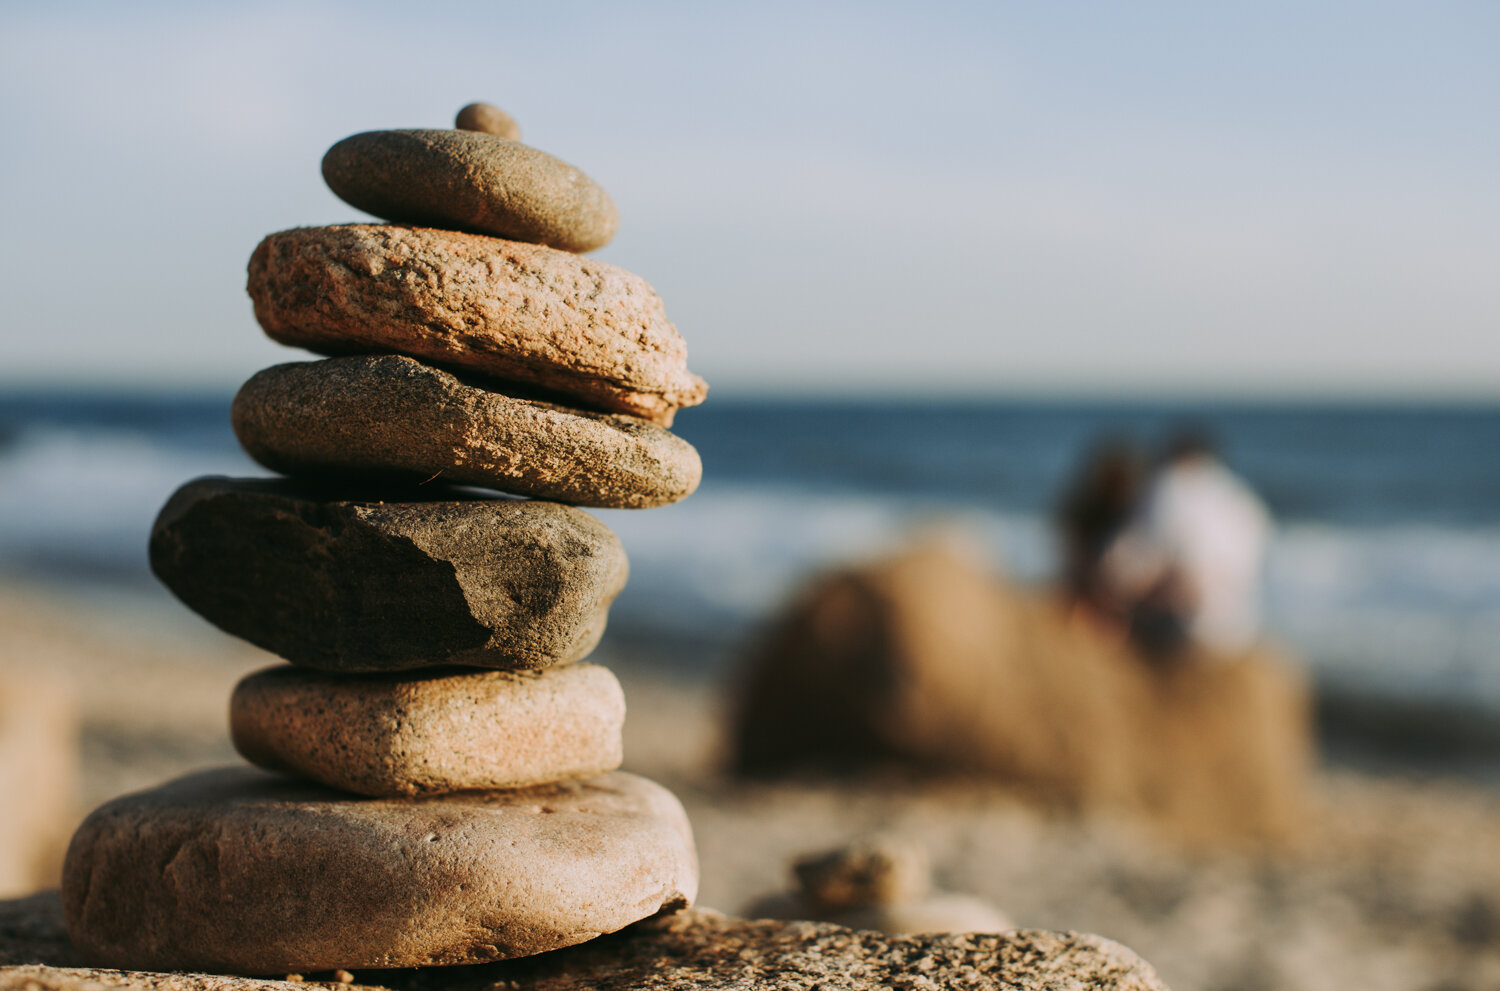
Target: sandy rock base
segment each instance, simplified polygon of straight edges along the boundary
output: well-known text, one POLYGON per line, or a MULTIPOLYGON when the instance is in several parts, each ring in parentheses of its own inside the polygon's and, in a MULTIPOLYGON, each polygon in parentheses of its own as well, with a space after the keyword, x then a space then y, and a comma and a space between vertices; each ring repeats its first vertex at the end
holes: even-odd
MULTIPOLYGON (((522 987, 536 991, 697 991, 761 988, 947 988, 1039 991, 1043 989, 1088 988, 1098 991, 1166 991, 1153 969, 1129 949, 1099 936, 1038 930, 917 937, 890 937, 823 924, 733 920, 707 910, 691 910, 647 921, 583 945, 527 959, 472 967, 298 976, 339 987, 338 977, 352 977, 349 989, 388 988, 397 991, 489 991, 522 987)), ((306 984, 192 973, 172 974, 84 968, 65 940, 56 895, 0 903, 0 990, 98 991, 102 988, 129 988, 144 991, 306 991, 306 984)))

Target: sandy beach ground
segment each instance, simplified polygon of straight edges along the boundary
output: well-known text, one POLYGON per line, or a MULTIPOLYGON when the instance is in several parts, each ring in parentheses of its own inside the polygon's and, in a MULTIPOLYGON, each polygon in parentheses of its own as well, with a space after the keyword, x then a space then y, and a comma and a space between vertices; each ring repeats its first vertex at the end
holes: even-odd
MULTIPOLYGON (((679 793, 694 823, 702 865, 701 903, 734 913, 759 896, 786 887, 789 859, 879 828, 918 839, 930 852, 939 885, 989 898, 1021 925, 1095 932, 1122 941, 1144 955, 1176 991, 1500 990, 1500 790, 1458 779, 1324 767, 1317 778, 1316 815, 1304 843, 1283 852, 1176 849, 1139 823, 1030 806, 991 783, 900 778, 746 784, 722 774, 724 687, 684 678, 607 642, 594 659, 616 668, 627 692, 626 768, 656 778, 679 793)), ((81 773, 77 788, 78 816, 110 797, 198 768, 239 761, 227 739, 226 701, 237 678, 277 659, 215 632, 181 609, 141 609, 130 598, 86 597, 13 585, 0 588, 0 667, 38 667, 71 680, 81 715, 81 773)))

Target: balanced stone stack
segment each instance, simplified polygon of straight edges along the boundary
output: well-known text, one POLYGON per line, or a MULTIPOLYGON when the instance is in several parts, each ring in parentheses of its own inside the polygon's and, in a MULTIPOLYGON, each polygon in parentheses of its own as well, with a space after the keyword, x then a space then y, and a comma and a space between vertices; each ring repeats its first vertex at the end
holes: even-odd
POLYGON ((292 662, 248 676, 231 698, 232 740, 252 767, 205 772, 98 808, 75 834, 64 870, 63 901, 70 938, 96 964, 259 974, 488 962, 574 945, 692 901, 698 874, 689 825, 676 797, 650 781, 618 771, 625 700, 612 673, 579 660, 595 648, 628 569, 618 538, 580 507, 654 507, 688 496, 702 471, 695 450, 666 429, 678 408, 701 403, 707 386, 687 370, 684 345, 651 287, 629 272, 579 256, 611 239, 617 216, 608 195, 575 168, 519 142, 513 120, 483 105, 461 112, 458 129, 364 132, 337 143, 322 161, 326 182, 345 201, 392 223, 298 229, 268 236, 250 259, 249 287, 258 320, 272 338, 334 357, 273 367, 253 376, 235 399, 232 423, 246 450, 285 479, 202 478, 184 485, 162 509, 151 538, 152 569, 180 599, 215 624, 292 662))

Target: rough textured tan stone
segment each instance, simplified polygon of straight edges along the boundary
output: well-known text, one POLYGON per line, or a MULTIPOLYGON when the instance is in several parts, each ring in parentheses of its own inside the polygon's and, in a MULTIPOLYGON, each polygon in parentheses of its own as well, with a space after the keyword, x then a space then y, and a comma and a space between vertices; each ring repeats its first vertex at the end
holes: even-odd
POLYGON ((242 387, 233 403, 232 420, 241 443, 258 462, 274 470, 298 476, 365 477, 424 483, 436 479, 582 505, 618 508, 647 508, 675 502, 694 492, 701 477, 701 462, 693 446, 660 426, 626 415, 585 412, 483 388, 401 355, 347 357, 280 365, 259 372, 242 387))
POLYGON ((268 769, 289 771, 333 787, 372 796, 398 796, 526 786, 602 774, 620 766, 625 703, 617 678, 605 668, 582 663, 535 673, 454 671, 418 676, 337 676, 284 666, 266 669, 242 679, 231 697, 230 718, 234 747, 251 762, 268 769))
POLYGON ((465 498, 436 487, 419 499, 407 489, 393 502, 365 489, 354 499, 345 491, 286 480, 203 478, 185 484, 166 504, 154 525, 150 546, 152 571, 186 604, 218 627, 306 667, 345 672, 403 670, 455 664, 500 669, 537 669, 582 658, 599 642, 610 604, 626 582, 628 567, 620 542, 608 528, 584 511, 550 502, 465 498))
POLYGON ((487 133, 515 141, 521 140, 521 130, 517 121, 502 109, 487 103, 477 102, 466 105, 458 112, 455 125, 458 129, 487 133))
MULTIPOLYGON (((1087 934, 1033 930, 895 939, 824 924, 733 921, 709 910, 689 909, 675 915, 644 921, 613 935, 542 956, 471 967, 354 973, 350 991, 385 988, 393 991, 740 991, 769 988, 891 989, 992 989, 996 991, 1167 991, 1151 966, 1119 943, 1087 934)), ((141 991, 308 991, 308 984, 199 974, 169 974, 84 968, 66 943, 55 895, 17 903, 0 903, 0 990, 97 991, 101 988, 129 988, 141 991)), ((327 976, 307 974, 309 981, 327 976)))
POLYGON ((274 340, 327 354, 398 353, 571 396, 590 407, 631 414, 669 425, 676 408, 700 404, 708 387, 686 368, 686 344, 666 317, 662 301, 645 281, 615 266, 539 246, 456 232, 383 225, 347 225, 293 230, 269 235, 250 260, 248 289, 260 324, 274 340))
POLYGON ((251 974, 472 963, 523 956, 583 942, 694 898, 697 884, 696 861, 687 816, 671 793, 648 780, 619 772, 592 780, 505 791, 470 792, 420 799, 363 799, 244 767, 191 775, 153 790, 118 799, 91 813, 74 836, 63 870, 62 898, 68 934, 87 961, 128 969, 195 969, 251 974))
MULTIPOLYGON (((30 664, 9 663, 9 658, 0 657, 0 897, 20 895, 55 885, 67 835, 80 811, 75 808, 80 725, 74 692, 66 679, 30 664)), ((0 645, 0 655, 10 652, 0 645)))
POLYGON ((609 243, 618 225, 618 211, 609 196, 582 172, 559 159, 509 138, 473 130, 414 129, 364 132, 339 141, 326 154, 321 165, 324 179, 335 193, 351 205, 385 219, 447 229, 465 230, 577 252, 590 251, 609 243))

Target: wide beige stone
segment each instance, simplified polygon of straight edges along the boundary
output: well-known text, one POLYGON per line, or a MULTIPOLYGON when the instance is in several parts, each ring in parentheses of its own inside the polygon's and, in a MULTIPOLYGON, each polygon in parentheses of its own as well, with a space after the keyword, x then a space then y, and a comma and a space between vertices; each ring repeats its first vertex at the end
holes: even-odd
POLYGON ((269 235, 250 260, 248 289, 260 324, 274 340, 327 354, 401 353, 463 370, 546 389, 605 411, 626 413, 669 425, 676 408, 700 404, 708 386, 686 368, 686 345, 666 316, 662 301, 644 280, 612 265, 536 245, 448 231, 381 225, 347 225, 297 229, 269 235))
MULTIPOLYGON (((549 954, 482 966, 305 976, 310 979, 353 978, 348 991, 518 991, 746 991, 757 988, 825 988, 831 991, 943 988, 1006 991, 1167 991, 1151 966, 1126 947, 1105 938, 1081 933, 1026 930, 894 938, 824 924, 734 920, 709 910, 691 909, 644 921, 617 933, 549 954)), ((99 991, 106 987, 140 991, 307 991, 307 983, 195 973, 175 974, 86 968, 67 943, 55 894, 16 902, 0 902, 0 991, 99 991)))
POLYGON ((580 170, 546 153, 506 137, 477 130, 411 129, 364 132, 339 141, 323 156, 322 173, 329 187, 347 203, 384 219, 441 228, 466 230, 578 252, 593 250, 609 243, 618 225, 618 211, 609 196, 580 170))
POLYGON ((185 604, 222 629, 306 667, 345 672, 374 672, 461 665, 507 670, 536 669, 580 659, 598 645, 610 604, 625 584, 629 567, 616 535, 583 510, 550 502, 476 497, 435 486, 390 494, 362 487, 358 492, 283 479, 233 479, 208 477, 182 485, 158 515, 150 540, 151 569, 185 604))
POLYGON ((437 479, 581 505, 616 508, 645 508, 669 504, 692 494, 701 479, 701 462, 694 447, 664 428, 631 416, 588 412, 510 395, 471 383, 402 355, 347 357, 274 366, 253 376, 237 394, 231 413, 235 431, 248 453, 267 468, 298 476, 355 477, 423 483, 437 479))
POLYGON ((200 970, 250 974, 286 974, 320 970, 464 964, 519 957, 580 943, 693 899, 698 882, 689 822, 675 796, 646 779, 618 772, 596 779, 506 791, 468 792, 421 799, 361 799, 246 767, 193 774, 156 789, 115 800, 92 813, 75 834, 63 869, 62 898, 68 934, 85 959, 97 965, 140 970, 200 970))
POLYGON ((234 745, 248 760, 266 769, 289 771, 333 787, 372 796, 432 794, 472 789, 511 788, 598 775, 620 766, 625 703, 617 678, 604 667, 582 663, 535 673, 458 670, 417 676, 335 676, 284 666, 265 669, 242 679, 231 697, 230 720, 234 745))

